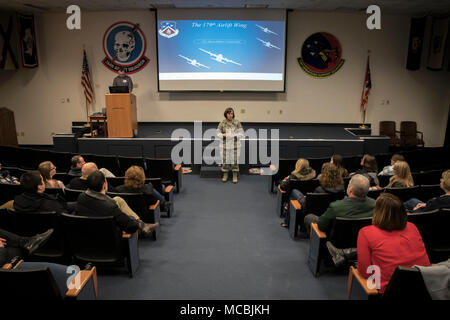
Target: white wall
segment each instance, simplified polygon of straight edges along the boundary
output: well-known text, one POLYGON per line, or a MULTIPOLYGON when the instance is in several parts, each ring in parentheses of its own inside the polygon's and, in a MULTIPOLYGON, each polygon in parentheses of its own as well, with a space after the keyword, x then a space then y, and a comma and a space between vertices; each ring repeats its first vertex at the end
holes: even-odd
POLYGON ((433 72, 426 70, 427 44, 423 54, 421 71, 409 71, 405 69, 406 62, 410 20, 408 16, 382 16, 382 30, 370 31, 365 28, 366 15, 362 13, 324 13, 296 11, 289 13, 286 88, 286 93, 157 93, 154 13, 147 11, 130 11, 126 12, 100 12, 82 13, 82 30, 70 32, 65 26, 67 14, 44 14, 35 16, 39 49, 39 68, 30 70, 0 71, 0 105, 12 109, 15 113, 17 131, 25 133, 19 139, 19 144, 52 144, 51 133, 70 133, 72 121, 85 121, 86 117, 83 91, 80 83, 83 45, 85 46, 95 88, 96 102, 89 112, 100 111, 104 105, 104 96, 115 75, 101 64, 104 55, 102 44, 103 34, 109 26, 118 21, 139 22, 147 40, 147 55, 151 62, 141 71, 132 75, 138 103, 138 121, 220 121, 225 107, 234 106, 240 121, 258 122, 343 123, 362 121, 359 108, 368 50, 371 50, 372 89, 369 99, 366 122, 373 124, 373 134, 378 134, 378 123, 382 120, 396 120, 398 127, 401 120, 417 121, 419 130, 423 130, 426 146, 439 146, 443 144, 450 103, 450 71, 433 72), (304 73, 298 65, 297 61, 303 41, 310 35, 320 31, 332 33, 341 42, 345 64, 339 72, 327 79, 314 79, 304 73), (389 106, 381 105, 383 98, 390 101, 389 106))

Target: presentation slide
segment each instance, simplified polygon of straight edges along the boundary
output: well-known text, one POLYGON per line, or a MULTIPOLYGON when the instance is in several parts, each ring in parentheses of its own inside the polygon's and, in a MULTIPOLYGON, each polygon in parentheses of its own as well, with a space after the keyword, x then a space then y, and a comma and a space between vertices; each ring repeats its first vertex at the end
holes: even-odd
POLYGON ((285 12, 281 10, 273 18, 273 13, 262 17, 251 10, 231 11, 235 14, 223 15, 229 19, 217 19, 217 11, 209 10, 210 14, 202 10, 197 19, 190 18, 192 13, 185 19, 178 18, 179 14, 171 15, 169 11, 162 17, 158 15, 157 23, 158 41, 158 63, 159 91, 265 91, 280 92, 284 91, 285 52, 285 31, 286 27, 285 12), (244 20, 242 12, 247 16, 244 20))

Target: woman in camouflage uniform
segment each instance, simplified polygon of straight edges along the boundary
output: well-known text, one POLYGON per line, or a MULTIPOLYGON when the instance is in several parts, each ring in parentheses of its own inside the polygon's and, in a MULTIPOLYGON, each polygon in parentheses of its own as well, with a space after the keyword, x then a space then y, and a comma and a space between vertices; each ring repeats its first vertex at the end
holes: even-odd
POLYGON ((239 168, 238 163, 240 144, 240 139, 244 136, 243 128, 240 122, 235 119, 235 114, 233 108, 227 108, 224 113, 225 119, 220 122, 217 129, 217 134, 221 139, 221 145, 220 149, 222 153, 222 167, 223 177, 222 181, 225 182, 228 180, 228 171, 233 171, 233 183, 237 183, 239 168))

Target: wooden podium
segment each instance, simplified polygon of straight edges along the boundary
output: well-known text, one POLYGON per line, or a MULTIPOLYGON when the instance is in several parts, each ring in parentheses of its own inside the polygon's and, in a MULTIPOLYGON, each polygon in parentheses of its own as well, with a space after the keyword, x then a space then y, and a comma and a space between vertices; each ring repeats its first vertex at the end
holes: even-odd
POLYGON ((113 138, 132 138, 134 134, 133 130, 137 130, 136 98, 134 94, 126 93, 121 93, 117 94, 105 94, 108 133, 108 137, 113 138))

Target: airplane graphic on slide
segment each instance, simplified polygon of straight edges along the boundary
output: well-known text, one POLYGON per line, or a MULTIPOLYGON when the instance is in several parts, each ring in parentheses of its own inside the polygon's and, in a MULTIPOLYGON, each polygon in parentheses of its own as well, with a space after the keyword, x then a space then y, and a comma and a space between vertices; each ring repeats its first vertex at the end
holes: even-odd
POLYGON ((209 67, 198 62, 197 61, 196 59, 191 59, 184 56, 180 54, 178 56, 188 61, 187 62, 187 63, 194 66, 195 67, 203 67, 209 69, 209 67))
POLYGON ((263 43, 264 46, 270 48, 275 48, 279 50, 281 50, 280 48, 272 44, 268 41, 266 41, 262 40, 258 38, 256 39, 263 43))
POLYGON ((268 33, 269 33, 273 34, 278 35, 278 34, 272 31, 268 28, 267 27, 263 27, 259 25, 256 24, 256 26, 260 28, 263 32, 268 33))
POLYGON ((226 64, 227 63, 231 63, 235 64, 239 66, 241 66, 241 64, 234 61, 225 57, 221 54, 216 54, 208 51, 201 48, 198 49, 208 54, 212 57, 210 58, 220 63, 226 64))

